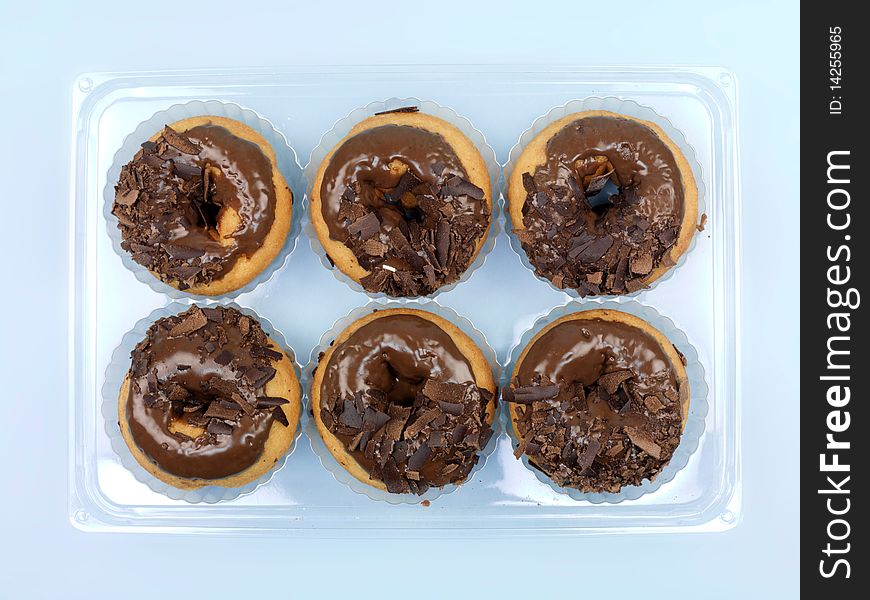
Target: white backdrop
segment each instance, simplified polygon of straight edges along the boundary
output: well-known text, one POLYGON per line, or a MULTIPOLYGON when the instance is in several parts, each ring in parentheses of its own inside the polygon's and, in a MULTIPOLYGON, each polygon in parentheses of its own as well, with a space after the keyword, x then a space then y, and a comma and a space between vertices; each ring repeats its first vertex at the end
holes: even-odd
POLYGON ((237 596, 272 593, 290 597, 347 593, 355 597, 428 596, 449 590, 460 597, 493 597, 488 591, 502 590, 502 597, 624 595, 775 598, 797 596, 799 345, 798 4, 745 2, 496 3, 448 2, 308 3, 304 4, 214 1, 192 4, 152 1, 122 8, 117 2, 91 2, 87 8, 0 0, 0 91, 5 139, 0 145, 0 195, 4 212, 0 241, 6 270, 0 297, 0 376, 4 386, 0 439, 0 598, 147 598, 183 593, 237 596), (434 63, 717 64, 735 71, 740 89, 744 255, 743 437, 744 505, 742 522, 727 534, 449 541, 306 541, 177 536, 81 534, 68 525, 66 505, 67 423, 66 271, 70 90, 76 74, 86 71, 269 65, 417 62, 434 63))

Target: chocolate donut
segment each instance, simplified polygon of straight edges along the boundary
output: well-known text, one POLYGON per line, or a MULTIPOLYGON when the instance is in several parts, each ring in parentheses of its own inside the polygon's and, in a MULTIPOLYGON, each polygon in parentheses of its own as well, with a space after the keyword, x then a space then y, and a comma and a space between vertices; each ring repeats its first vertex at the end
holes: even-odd
POLYGON ((388 309, 374 312, 357 320, 344 330, 319 360, 312 386, 312 405, 316 426, 328 450, 344 468, 360 481, 389 492, 423 494, 430 488, 463 482, 479 459, 479 453, 491 437, 496 404, 496 387, 491 368, 481 351, 468 336, 447 320, 426 311, 414 309, 388 309))
POLYGON ((319 240, 334 265, 370 292, 382 292, 395 298, 427 295, 458 280, 477 256, 487 236, 492 213, 492 191, 486 165, 474 144, 456 127, 437 117, 406 109, 375 115, 357 124, 322 161, 311 191, 311 217, 319 240))
POLYGON ((120 390, 118 409, 122 436, 139 464, 159 479, 181 489, 191 489, 208 485, 240 487, 264 474, 288 449, 295 435, 300 414, 300 388, 291 360, 264 332, 256 320, 231 307, 193 307, 180 314, 159 319, 149 327, 146 337, 133 350, 130 370, 120 390))
POLYGON ((698 192, 693 173, 681 150, 657 124, 605 111, 590 111, 571 114, 550 124, 526 145, 509 177, 509 212, 513 228, 536 274, 551 281, 558 288, 576 290, 579 295, 615 295, 636 292, 662 276, 688 248, 698 225, 698 192))
POLYGON ((220 295, 241 288, 259 274, 278 254, 289 232, 292 207, 292 194, 278 168, 274 150, 261 135, 246 125, 227 118, 205 116, 189 118, 167 126, 145 143, 132 160, 122 168, 112 209, 122 236, 121 247, 159 279, 178 289, 201 295, 220 295))
POLYGON ((605 309, 595 309, 567 315, 548 325, 532 339, 522 352, 513 370, 511 387, 503 391, 503 399, 508 402, 514 433, 519 442, 514 455, 526 455, 531 465, 546 474, 558 485, 588 492, 617 492, 626 485, 640 485, 644 479, 653 480, 670 460, 680 441, 689 408, 689 386, 683 357, 665 336, 645 321, 627 313, 605 309))

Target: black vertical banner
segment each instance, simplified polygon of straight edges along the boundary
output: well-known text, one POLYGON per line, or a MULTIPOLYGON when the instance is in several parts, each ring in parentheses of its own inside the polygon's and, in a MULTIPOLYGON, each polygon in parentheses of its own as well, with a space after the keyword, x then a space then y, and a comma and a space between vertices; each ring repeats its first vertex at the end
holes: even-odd
POLYGON ((865 302, 870 303, 866 284, 870 263, 870 209, 870 167, 867 149, 866 124, 869 117, 864 81, 868 65, 865 61, 870 31, 861 15, 864 3, 803 3, 801 34, 801 312, 801 389, 801 584, 807 598, 850 598, 869 597, 866 519, 866 490, 870 484, 866 467, 870 437, 866 404, 870 398, 870 370, 865 302))

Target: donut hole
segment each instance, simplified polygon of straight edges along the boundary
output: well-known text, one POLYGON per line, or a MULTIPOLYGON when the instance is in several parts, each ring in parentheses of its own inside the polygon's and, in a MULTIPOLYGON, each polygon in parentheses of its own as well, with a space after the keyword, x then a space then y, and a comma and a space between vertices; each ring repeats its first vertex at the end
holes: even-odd
POLYGON ((198 217, 196 225, 206 230, 210 237, 224 245, 234 244, 232 238, 243 226, 242 217, 234 207, 216 198, 225 197, 229 194, 235 194, 235 189, 225 176, 219 167, 212 165, 205 165, 203 169, 203 198, 193 200, 198 217))
POLYGON ((388 360, 385 363, 387 375, 383 391, 389 404, 406 407, 414 405, 418 391, 425 385, 426 378, 415 374, 403 373, 401 369, 397 368, 388 360))
MULTIPOLYGON (((212 403, 224 400, 228 401, 227 394, 200 388, 197 384, 191 385, 185 385, 179 381, 174 382, 185 388, 189 395, 181 401, 175 401, 171 404, 173 409, 170 413, 168 427, 170 433, 180 433, 194 439, 206 433, 206 427, 199 423, 191 423, 190 419, 201 419, 212 403)), ((235 382, 227 382, 233 384, 235 382)))
POLYGON ((611 161, 605 155, 594 155, 576 161, 575 166, 578 175, 577 180, 581 183, 587 203, 593 211, 602 216, 610 208, 614 206, 623 195, 623 189, 618 175, 611 161))
POLYGON ((220 206, 211 202, 194 201, 193 203, 196 209, 196 227, 206 230, 212 237, 217 237, 218 233, 219 217, 221 210, 220 206))
POLYGON ((412 221, 422 222, 424 218, 424 214, 419 207, 417 199, 411 192, 406 192, 400 199, 398 206, 402 209, 405 220, 412 221))
POLYGON ((609 178, 603 188, 591 195, 586 195, 586 201, 596 214, 603 215, 610 208, 614 206, 616 199, 622 195, 622 189, 609 178))
POLYGON ((188 422, 186 413, 174 417, 170 420, 168 430, 169 428, 170 433, 181 433, 191 438, 195 439, 207 432, 202 426, 192 424, 188 422))
POLYGON ((202 167, 203 184, 202 198, 190 198, 195 207, 198 217, 196 225, 199 227, 207 230, 211 236, 217 238, 219 234, 220 218, 223 207, 218 203, 212 201, 215 190, 215 182, 216 178, 221 176, 221 172, 219 168, 209 165, 202 167))
MULTIPOLYGON (((407 222, 414 221, 421 223, 425 217, 422 212, 416 205, 416 198, 413 205, 407 204, 401 201, 396 201, 390 200, 385 197, 384 201, 385 205, 378 210, 383 222, 391 225, 394 227, 398 227, 398 222, 403 220, 407 222)), ((411 194, 406 194, 412 196, 411 194)))
MULTIPOLYGON (((385 188, 378 186, 377 190, 379 196, 385 204, 384 210, 395 213, 400 218, 406 221, 413 221, 422 222, 424 217, 423 212, 419 209, 416 196, 409 191, 405 191, 397 198, 392 195, 396 188, 395 186, 385 188)), ((386 166, 390 176, 390 182, 400 186, 404 176, 410 169, 409 165, 398 159, 392 159, 386 166)))
MULTIPOLYGON (((207 432, 203 426, 191 423, 187 420, 194 415, 198 415, 202 412, 187 412, 174 410, 171 414, 168 426, 170 433, 180 433, 194 439, 207 432)), ((211 398, 196 398, 195 401, 202 401, 203 411, 207 408, 211 398)), ((195 394, 194 396, 202 396, 202 394, 195 394)))

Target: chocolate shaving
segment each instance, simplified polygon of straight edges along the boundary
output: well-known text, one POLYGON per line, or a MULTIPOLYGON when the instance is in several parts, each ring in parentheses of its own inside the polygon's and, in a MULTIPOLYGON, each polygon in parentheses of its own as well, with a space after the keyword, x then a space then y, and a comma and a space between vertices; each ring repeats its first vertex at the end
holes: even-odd
POLYGON ((387 424, 385 432, 388 438, 398 442, 402 437, 402 431, 411 414, 412 408, 410 407, 399 407, 394 405, 390 407, 391 418, 387 424))
POLYGON ((436 256, 442 268, 447 266, 449 257, 450 243, 450 223, 446 220, 440 220, 437 225, 436 230, 436 256))
POLYGON ((630 267, 633 274, 646 275, 650 273, 653 267, 653 260, 651 254, 642 254, 642 255, 632 260, 630 267))
POLYGON ((380 115, 396 113, 414 113, 419 112, 419 108, 415 106, 405 106, 407 107, 402 107, 394 109, 384 111, 376 112, 375 115, 380 115))
POLYGON ((579 459, 578 464, 580 473, 586 472, 591 466, 600 448, 600 442, 595 439, 590 440, 579 459))
POLYGON ((363 248, 366 254, 377 257, 381 257, 385 256, 388 250, 388 246, 385 244, 373 238, 371 239, 366 239, 363 248))
POLYGON ((363 425, 365 429, 374 431, 378 430, 390 420, 390 416, 378 410, 367 407, 366 408, 363 415, 363 425))
POLYGON ((262 388, 275 377, 276 371, 272 366, 266 366, 261 368, 252 368, 247 370, 245 374, 247 378, 251 381, 254 388, 262 388))
POLYGON ((183 444, 187 442, 193 441, 194 439, 180 431, 176 431, 171 433, 177 440, 183 444))
POLYGON ((272 414, 273 418, 284 426, 289 428, 289 422, 283 409, 279 405, 273 409, 272 414))
POLYGON ((194 306, 183 320, 172 328, 169 333, 169 337, 177 337, 186 336, 200 329, 206 325, 207 319, 204 313, 198 307, 194 306))
POLYGON ((448 402, 459 400, 463 397, 465 386, 449 382, 443 382, 432 379, 428 379, 425 383, 422 389, 424 396, 437 402, 443 401, 448 402))
POLYGON ((407 459, 407 468, 411 471, 419 472, 424 466, 431 455, 431 450, 428 445, 422 445, 407 459))
POLYGON ((208 408, 204 414, 205 417, 210 417, 227 420, 234 420, 239 416, 239 411, 230 409, 224 407, 218 402, 211 402, 208 408))
POLYGON ((609 250, 613 243, 611 236, 605 236, 600 238, 596 238, 585 246, 582 249, 578 254, 577 257, 581 262, 589 263, 599 260, 609 250))
POLYGON ((530 386, 515 388, 507 388, 503 390, 503 397, 505 401, 521 404, 529 404, 540 401, 554 398, 558 396, 560 389, 558 385, 546 385, 542 386, 530 386))
POLYGON ((470 182, 457 176, 448 180, 445 186, 441 190, 442 194, 449 196, 468 196, 477 200, 482 200, 484 197, 484 191, 470 182))
POLYGON ((188 390, 181 385, 173 382, 170 382, 166 389, 166 393, 167 397, 170 401, 184 400, 190 397, 188 390))
POLYGON ((639 447, 658 460, 661 455, 661 447, 653 441, 641 431, 632 427, 626 427, 625 431, 632 443, 639 447))
POLYGON ((460 403, 454 403, 438 400, 437 404, 444 412, 453 415, 461 415, 463 411, 464 405, 460 403))
POLYGON ((633 377, 634 377, 634 372, 628 369, 624 369, 604 374, 598 379, 598 383, 610 394, 615 394, 619 386, 625 381, 633 377))
POLYGON ((115 202, 123 206, 127 207, 131 206, 135 203, 138 198, 140 193, 138 189, 130 189, 120 194, 116 194, 115 202))
POLYGON ((202 249, 190 248, 174 244, 164 244, 163 247, 167 254, 174 259, 183 260, 188 260, 201 257, 206 252, 202 249))
POLYGON ((418 417, 413 423, 413 424, 406 429, 403 437, 406 439, 412 438, 416 436, 432 421, 439 416, 440 412, 439 410, 430 409, 418 417))
POLYGON ((363 415, 358 410, 353 400, 347 399, 344 402, 344 409, 338 418, 338 422, 357 430, 362 428, 363 422, 363 415))
POLYGON ((523 173, 522 178, 523 186, 527 193, 532 194, 537 194, 538 191, 536 183, 533 177, 530 173, 523 173))
POLYGON ((177 132, 168 125, 166 125, 162 132, 162 136, 168 144, 185 154, 195 155, 200 152, 200 148, 186 137, 177 132))
POLYGON ((234 393, 232 396, 233 401, 240 407, 245 414, 250 415, 254 414, 256 410, 255 406, 250 403, 246 400, 238 393, 234 393))
POLYGON ((279 406, 290 403, 287 399, 280 397, 261 396, 256 398, 256 408, 261 409, 265 408, 269 408, 279 406))
POLYGON ((214 361, 221 366, 225 366, 231 362, 234 358, 234 354, 228 350, 224 350, 215 357, 214 361))
POLYGON ((356 236, 362 240, 367 240, 377 234, 380 229, 380 222, 375 213, 370 212, 352 222, 347 229, 351 235, 356 236))
POLYGON ((256 346, 251 349, 251 355, 259 357, 264 357, 272 361, 279 361, 283 359, 285 355, 281 352, 266 346, 256 346))
POLYGON ((677 233, 675 227, 671 227, 665 229, 658 234, 658 237, 662 244, 668 247, 672 246, 676 238, 677 233))
POLYGON ((653 413, 656 413, 660 410, 666 406, 661 402, 658 396, 650 394, 644 397, 643 402, 647 409, 653 413))
POLYGON ((175 174, 181 178, 187 180, 191 180, 198 176, 201 177, 203 176, 202 168, 179 160, 173 160, 172 164, 175 174))
POLYGON ((206 430, 209 433, 215 435, 230 435, 233 431, 233 427, 226 423, 218 419, 211 419, 208 423, 206 430))
POLYGON ((404 195, 409 192, 422 182, 411 169, 408 169, 401 177, 396 187, 384 195, 385 199, 392 202, 398 202, 402 200, 404 195))

